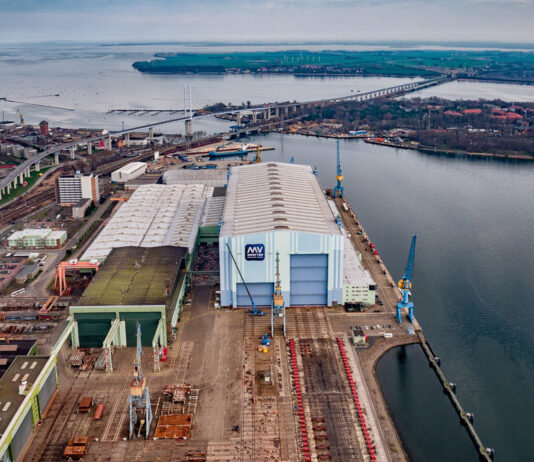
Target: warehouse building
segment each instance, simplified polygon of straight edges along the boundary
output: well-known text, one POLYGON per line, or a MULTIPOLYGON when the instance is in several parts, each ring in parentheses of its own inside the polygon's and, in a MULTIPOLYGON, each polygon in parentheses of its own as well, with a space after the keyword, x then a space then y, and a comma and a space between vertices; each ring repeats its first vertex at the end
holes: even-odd
POLYGON ((136 190, 140 186, 144 185, 161 184, 161 177, 162 177, 161 173, 146 173, 131 180, 124 184, 124 189, 128 191, 132 191, 136 190))
POLYGON ((93 259, 104 261, 113 248, 129 246, 144 247, 173 246, 184 247, 188 249, 189 253, 193 253, 205 204, 205 199, 212 196, 214 189, 200 185, 144 185, 137 188, 128 201, 121 206, 100 234, 96 238, 83 255, 82 260, 89 261, 93 259))
POLYGON ((15 282, 18 284, 23 284, 27 281, 32 279, 36 277, 40 270, 40 267, 38 263, 31 265, 24 265, 15 277, 15 282))
POLYGON ((115 346, 136 346, 136 322, 141 322, 143 346, 151 346, 155 340, 160 346, 166 345, 169 327, 173 327, 177 320, 181 297, 183 297, 187 248, 168 246, 146 248, 138 247, 124 247, 113 249, 92 280, 76 305, 70 307, 70 314, 74 317, 75 323, 72 336, 74 346, 89 347, 101 347, 117 319, 118 326, 115 346))
POLYGON ((82 174, 78 172, 74 175, 67 175, 58 177, 56 181, 56 190, 57 202, 63 206, 71 206, 76 204, 82 199, 91 199, 96 206, 101 196, 98 175, 94 176, 93 174, 82 174))
POLYGON ((144 162, 132 162, 128 164, 113 172, 112 171, 111 178, 112 182, 117 183, 125 183, 134 179, 146 173, 147 168, 147 164, 144 162))
POLYGON ((25 452, 29 446, 34 427, 45 417, 53 401, 57 388, 56 355, 51 357, 41 356, 17 356, 11 364, 0 380, 0 397, 1 401, 0 414, 0 462, 17 462, 23 460, 25 452))
POLYGON ((311 167, 300 165, 268 162, 232 168, 227 188, 226 200, 221 224, 219 241, 221 302, 222 306, 245 307, 251 305, 245 286, 232 259, 233 255, 257 306, 270 306, 274 289, 276 254, 279 252, 281 284, 286 306, 330 306, 342 302, 343 292, 343 269, 344 237, 311 167))
POLYGON ((178 184, 190 185, 195 184, 203 184, 207 186, 218 187, 222 187, 226 185, 228 175, 227 170, 221 169, 201 169, 197 170, 180 168, 182 169, 171 169, 164 172, 163 177, 163 183, 171 185, 178 184))

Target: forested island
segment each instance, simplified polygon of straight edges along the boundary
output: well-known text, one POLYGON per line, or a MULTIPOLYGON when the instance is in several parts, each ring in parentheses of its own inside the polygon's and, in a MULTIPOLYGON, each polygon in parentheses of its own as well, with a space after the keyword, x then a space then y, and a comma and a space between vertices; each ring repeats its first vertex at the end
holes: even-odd
POLYGON ((134 62, 132 66, 140 72, 174 74, 199 73, 251 73, 255 74, 272 73, 303 75, 344 75, 422 77, 428 78, 444 75, 451 75, 457 78, 472 78, 515 82, 534 83, 534 51, 504 51, 408 50, 359 51, 331 50, 320 51, 289 50, 287 51, 268 51, 213 53, 157 53, 154 60, 134 62))

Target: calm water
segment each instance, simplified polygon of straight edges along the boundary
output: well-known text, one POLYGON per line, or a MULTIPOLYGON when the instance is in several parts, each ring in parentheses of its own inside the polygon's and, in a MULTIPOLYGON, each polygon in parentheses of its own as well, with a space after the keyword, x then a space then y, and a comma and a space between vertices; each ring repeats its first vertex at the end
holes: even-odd
MULTIPOLYGON (((119 47, 87 45, 71 46, 67 49, 56 45, 31 47, 26 46, 4 47, 0 56, 0 67, 2 71, 2 80, 0 84, 0 97, 5 97, 18 103, 0 102, 0 109, 6 112, 6 118, 18 119, 14 112, 19 107, 28 123, 39 123, 43 118, 66 127, 92 127, 112 129, 121 128, 124 121, 126 127, 141 125, 151 121, 168 119, 169 115, 155 116, 133 116, 104 113, 111 108, 183 109, 184 105, 184 85, 191 85, 193 89, 193 102, 198 101, 197 106, 218 102, 238 104, 249 101, 253 104, 292 100, 308 100, 326 97, 341 96, 395 85, 416 80, 403 78, 355 77, 307 78, 284 75, 253 76, 249 75, 153 75, 141 73, 132 68, 133 61, 151 59, 157 51, 201 51, 207 48, 160 45, 119 47), (48 105, 76 110, 69 111, 36 105, 48 105)), ((195 130, 214 132, 224 131, 228 124, 214 119, 203 119, 195 122, 195 130)), ((183 123, 161 126, 166 133, 176 133, 183 130, 183 123)))
MULTIPOLYGON (((70 45, 4 45, 0 53, 0 67, 2 74, 0 85, 0 95, 16 102, 11 103, 0 100, 0 109, 7 119, 17 120, 16 109, 20 109, 28 123, 36 124, 45 118, 53 125, 75 128, 84 127, 115 129, 140 125, 153 121, 167 119, 168 115, 145 115, 105 114, 110 108, 182 109, 184 105, 184 85, 192 85, 198 103, 230 102, 236 104, 248 101, 254 104, 291 100, 307 100, 347 95, 405 83, 417 79, 366 77, 296 77, 289 75, 254 76, 250 75, 149 75, 135 71, 131 66, 134 61, 152 59, 155 52, 184 51, 226 51, 225 47, 203 47, 187 45, 138 45, 134 46, 70 45)), ((419 95, 429 96, 436 95, 453 98, 499 98, 511 101, 533 100, 534 87, 463 82, 454 83, 426 90, 419 95)), ((195 129, 211 133, 224 131, 229 124, 213 119, 203 119, 195 123, 195 129)), ((164 125, 160 129, 166 133, 183 132, 183 123, 164 125)), ((346 48, 350 47, 324 45, 310 48, 346 48)), ((260 47, 276 49, 292 47, 260 47)))
MULTIPOLYGON (((531 393, 534 382, 534 312, 532 308, 534 271, 534 200, 534 164, 484 160, 471 160, 442 157, 366 144, 360 141, 344 141, 341 145, 345 192, 395 279, 401 276, 405 266, 412 233, 418 234, 413 295, 416 315, 433 347, 441 358, 444 372, 458 386, 457 393, 464 407, 476 415, 475 426, 485 444, 496 449, 498 461, 533 461, 534 403, 531 393)), ((428 426, 437 421, 448 427, 459 422, 452 412, 441 412, 442 403, 432 412, 421 412, 418 393, 401 394, 386 389, 386 395, 393 397, 392 408, 397 410, 396 416, 413 423, 401 431, 418 461, 447 460, 438 458, 439 448, 443 441, 441 434, 429 442, 428 426)), ((276 147, 276 151, 265 152, 263 158, 287 161, 294 155, 296 162, 317 165, 322 186, 332 186, 335 181, 335 142, 331 140, 272 134, 261 139, 262 143, 276 147)), ((392 375, 384 387, 416 382, 422 372, 417 371, 418 355, 408 354, 406 363, 396 361, 394 353, 380 369, 383 377, 389 369, 392 375)), ((449 403, 445 395, 438 391, 436 399, 449 403)), ((423 393, 427 379, 418 389, 423 393)), ((424 360, 421 367, 429 368, 424 360)))
POLYGON ((414 94, 420 97, 430 97, 435 96, 447 99, 467 100, 470 99, 485 99, 487 100, 499 98, 505 101, 518 102, 534 102, 534 85, 525 85, 497 83, 468 81, 457 80, 435 87, 428 88, 414 94))
POLYGON ((459 419, 449 399, 443 394, 441 385, 434 372, 428 365, 426 357, 421 347, 417 345, 409 345, 388 352, 381 360, 377 368, 377 374, 392 416, 401 438, 406 441, 412 441, 414 433, 418 435, 417 444, 409 444, 406 448, 410 460, 417 461, 447 462, 454 461, 476 461, 478 456, 475 448, 463 426, 459 425, 459 419), (414 419, 413 414, 417 414, 418 418, 414 419))

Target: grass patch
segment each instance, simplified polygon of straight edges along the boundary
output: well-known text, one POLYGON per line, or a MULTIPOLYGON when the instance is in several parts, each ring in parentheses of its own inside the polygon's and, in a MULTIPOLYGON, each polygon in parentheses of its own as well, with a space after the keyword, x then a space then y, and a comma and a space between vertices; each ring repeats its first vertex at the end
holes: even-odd
POLYGON ((9 194, 4 194, 0 202, 0 206, 12 200, 21 195, 32 187, 36 182, 39 178, 43 174, 51 167, 45 167, 47 168, 42 168, 39 172, 33 171, 30 172, 30 176, 24 179, 28 184, 25 186, 18 185, 15 189, 14 187, 9 194))
POLYGON ((318 74, 345 74, 415 76, 429 77, 453 70, 475 69, 480 71, 494 69, 512 69, 534 72, 534 53, 514 52, 461 50, 411 50, 357 51, 333 50, 314 51, 298 50, 262 51, 215 53, 157 53, 154 60, 134 62, 133 67, 141 72, 158 73, 187 73, 210 72, 215 73, 236 72, 270 72, 318 74))

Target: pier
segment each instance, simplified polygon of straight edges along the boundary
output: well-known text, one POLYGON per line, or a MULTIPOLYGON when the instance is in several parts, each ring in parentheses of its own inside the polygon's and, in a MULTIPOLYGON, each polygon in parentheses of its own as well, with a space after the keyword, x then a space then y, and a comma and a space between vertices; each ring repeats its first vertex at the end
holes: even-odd
POLYGON ((493 449, 485 447, 475 429, 469 414, 465 412, 453 389, 450 382, 446 378, 439 364, 440 362, 439 358, 435 355, 423 334, 421 330, 416 333, 423 349, 430 362, 430 366, 434 369, 443 387, 444 391, 449 397, 459 416, 462 423, 466 428, 470 437, 477 448, 481 460, 489 462, 493 461, 493 449))
MULTIPOLYGON (((493 450, 485 446, 476 431, 470 419, 469 413, 465 412, 450 383, 446 378, 439 364, 440 360, 433 351, 425 337, 421 326, 414 317, 413 324, 409 324, 408 330, 412 331, 414 335, 406 336, 395 321, 395 328, 390 330, 393 334, 392 339, 384 339, 374 344, 367 352, 369 358, 362 358, 362 363, 367 364, 367 368, 374 370, 376 364, 382 355, 391 349, 403 345, 413 343, 420 343, 432 367, 435 371, 443 387, 444 391, 449 397, 479 454, 480 460, 489 462, 493 461, 493 450)), ((350 238, 356 248, 362 255, 364 266, 370 271, 378 286, 378 292, 384 303, 385 312, 393 311, 396 303, 400 298, 400 292, 396 286, 393 278, 379 256, 370 252, 370 239, 348 201, 340 198, 335 200, 345 228, 351 234, 350 238), (346 204, 346 209, 342 204, 346 204)), ((357 322, 365 324, 371 324, 387 320, 386 313, 370 313, 360 314, 357 322)), ((368 336, 374 336, 373 331, 368 331, 368 336)), ((386 410, 388 405, 384 402, 386 410)))

